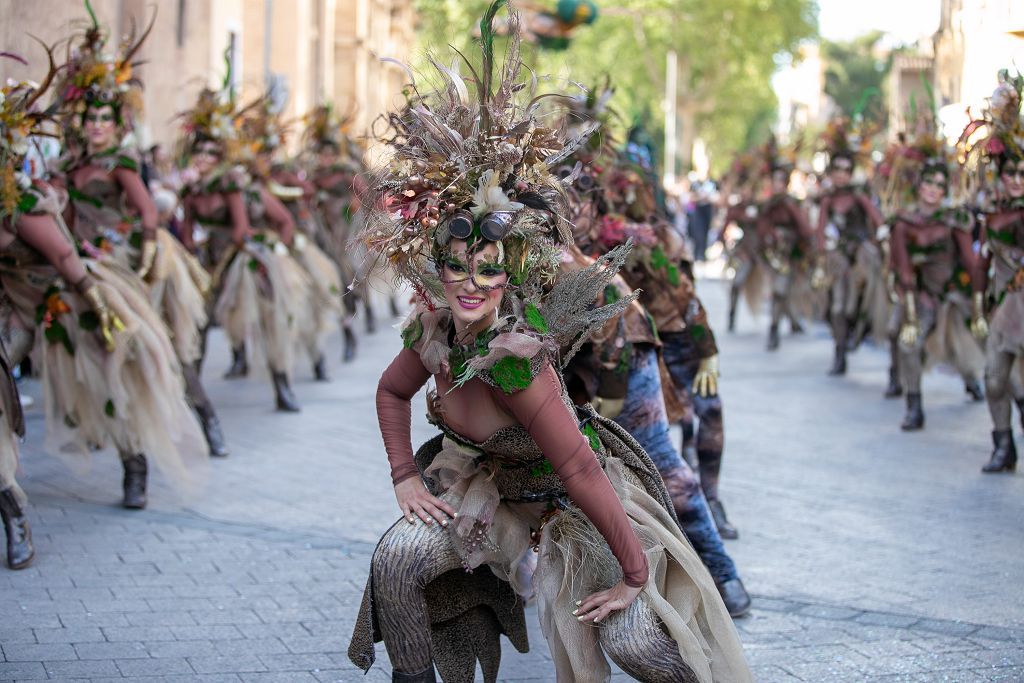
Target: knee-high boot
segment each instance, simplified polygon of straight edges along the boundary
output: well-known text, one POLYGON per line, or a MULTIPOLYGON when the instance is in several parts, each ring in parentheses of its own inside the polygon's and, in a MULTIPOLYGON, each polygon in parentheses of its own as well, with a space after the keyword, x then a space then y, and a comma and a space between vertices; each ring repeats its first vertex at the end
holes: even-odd
POLYGON ((144 509, 147 504, 147 491, 148 466, 145 454, 128 454, 122 453, 121 458, 124 472, 123 481, 123 492, 124 496, 122 506, 128 509, 144 509))
POLYGON ((31 564, 35 553, 28 520, 14 493, 14 487, 9 487, 0 492, 0 512, 6 535, 6 542, 7 560, 9 568, 16 570, 26 568, 31 564))

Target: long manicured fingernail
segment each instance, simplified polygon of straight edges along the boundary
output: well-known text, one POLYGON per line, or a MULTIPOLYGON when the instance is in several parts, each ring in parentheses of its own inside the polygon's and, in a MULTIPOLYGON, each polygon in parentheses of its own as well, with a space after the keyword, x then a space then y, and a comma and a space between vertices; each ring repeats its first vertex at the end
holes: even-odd
POLYGON ((572 613, 573 615, 577 615, 578 614, 578 610, 573 610, 572 613))
POLYGON ((578 606, 581 606, 582 602, 583 601, 576 601, 576 603, 574 603, 578 606))
POLYGON ((414 518, 411 517, 407 520, 409 524, 414 524, 414 518))
POLYGON ((578 621, 583 621, 583 616, 579 616, 577 617, 578 621))
POLYGON ((448 525, 448 521, 442 521, 441 524, 443 527, 447 527, 448 525))

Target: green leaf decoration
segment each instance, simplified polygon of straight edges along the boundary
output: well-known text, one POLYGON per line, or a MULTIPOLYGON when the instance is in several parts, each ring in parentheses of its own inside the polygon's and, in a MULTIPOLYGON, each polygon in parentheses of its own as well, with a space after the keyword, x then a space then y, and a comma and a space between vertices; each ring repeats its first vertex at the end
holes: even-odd
POLYGON ((129 237, 129 244, 132 248, 137 249, 141 249, 143 242, 143 234, 141 230, 136 230, 131 233, 129 237))
POLYGON ((670 284, 673 286, 678 286, 680 282, 680 272, 677 266, 669 260, 659 244, 652 249, 650 262, 652 269, 665 271, 670 284))
POLYGON ((255 258, 250 258, 248 265, 248 269, 253 272, 258 271, 260 266, 259 262, 255 258))
POLYGON ((417 316, 413 322, 402 330, 401 334, 403 342, 403 347, 410 350, 416 342, 422 337, 424 331, 424 327, 420 316, 417 316))
POLYGON ((549 331, 549 326, 539 309, 533 302, 528 302, 525 308, 525 318, 529 325, 542 334, 547 334, 549 331))
POLYGON ((88 310, 79 315, 79 327, 85 331, 92 332, 98 329, 100 325, 100 318, 94 311, 88 310))
POLYGON ((45 330, 44 335, 47 341, 52 344, 61 343, 70 355, 74 355, 75 349, 67 330, 59 321, 53 321, 45 330))
POLYGON ((699 341, 706 337, 707 333, 706 327, 704 325, 697 323, 690 325, 691 337, 695 340, 699 341))
POLYGON ((139 168, 138 163, 131 157, 124 155, 118 155, 117 162, 118 167, 126 169, 131 171, 138 172, 139 168))
POLYGON ((252 241, 259 243, 266 243, 266 235, 263 233, 258 233, 252 237, 252 241))
POLYGON ((591 449, 597 452, 601 449, 601 442, 597 431, 592 424, 588 422, 582 430, 583 435, 587 437, 591 449))
POLYGON ((607 284, 604 290, 604 299, 606 305, 612 305, 619 301, 621 297, 619 290, 614 284, 607 284))
POLYGON ((39 199, 39 195, 31 191, 22 193, 19 197, 17 207, 18 212, 23 213, 29 213, 33 211, 38 203, 39 199))
POLYGON ((667 274, 669 282, 674 287, 680 285, 680 272, 678 267, 672 263, 667 266, 667 274))
POLYGON ((45 318, 46 308, 45 304, 41 304, 36 307, 35 316, 35 321, 36 325, 42 324, 45 318))
POLYGON ((506 393, 510 393, 527 388, 533 382, 529 359, 513 356, 508 356, 498 361, 490 370, 491 377, 498 386, 506 393))
POLYGON ((541 463, 531 469, 530 473, 532 477, 542 477, 554 473, 554 469, 550 462, 546 459, 543 459, 541 463))
POLYGON ((72 186, 69 186, 67 191, 70 199, 92 205, 97 208, 103 208, 103 202, 97 198, 82 192, 72 186))
POLYGON ((107 417, 113 418, 115 415, 115 407, 112 400, 108 399, 104 407, 104 412, 107 417))

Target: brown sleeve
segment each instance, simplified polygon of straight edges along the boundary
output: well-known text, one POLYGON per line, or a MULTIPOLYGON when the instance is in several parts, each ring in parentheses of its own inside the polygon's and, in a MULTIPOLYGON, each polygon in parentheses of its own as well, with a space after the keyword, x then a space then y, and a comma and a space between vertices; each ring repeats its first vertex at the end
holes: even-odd
POLYGON ((376 394, 376 405, 379 425, 390 465, 394 485, 413 476, 419 476, 419 472, 414 460, 411 439, 411 400, 430 377, 417 352, 410 349, 403 349, 380 377, 376 394))
POLYGON ((893 228, 890 236, 892 256, 899 283, 904 292, 911 291, 913 287, 913 272, 907 247, 906 224, 901 220, 897 220, 893 228))
POLYGON ((555 470, 573 501, 602 534, 622 568, 626 584, 633 587, 645 586, 648 576, 647 559, 619 499, 573 415, 562 402, 559 382, 554 369, 548 364, 527 388, 508 396, 495 388, 494 397, 526 428, 555 470))
POLYGON ((956 229, 953 236, 959 251, 962 264, 969 274, 974 275, 977 269, 977 259, 973 250, 973 246, 971 234, 968 230, 960 229, 956 229))
POLYGON ((184 211, 184 217, 180 228, 178 237, 188 252, 195 254, 195 249, 194 235, 195 229, 195 209, 191 197, 186 197, 182 203, 184 211))
POLYGON ((875 204, 871 201, 870 197, 863 193, 857 193, 856 196, 866 214, 869 224, 872 228, 876 229, 885 222, 881 212, 875 204))
POLYGON ((154 202, 148 190, 143 183, 140 175, 135 171, 125 168, 115 168, 113 175, 124 192, 128 202, 140 215, 144 240, 150 240, 155 239, 157 226, 157 210, 154 202))
POLYGON ((84 264, 78 256, 75 246, 62 231, 52 216, 45 213, 40 214, 23 214, 18 218, 16 229, 19 236, 29 245, 40 252, 49 263, 56 268, 67 283, 78 286, 88 275, 84 264))
POLYGON ((235 245, 239 246, 244 243, 250 232, 250 226, 248 212, 243 195, 241 191, 234 191, 229 193, 225 196, 225 200, 229 209, 233 228, 232 233, 232 240, 235 245))
POLYGON ((821 200, 819 204, 818 222, 817 231, 823 234, 829 218, 831 199, 829 195, 825 195, 821 200))
POLYGON ((260 191, 267 217, 273 225, 275 230, 285 244, 290 245, 292 241, 295 231, 295 225, 294 220, 289 212, 282 202, 265 188, 261 187, 260 191))
POLYGON ((800 205, 795 200, 789 200, 787 204, 791 217, 799 233, 815 252, 821 254, 824 250, 824 246, 822 236, 822 232, 812 228, 807 217, 806 213, 800 205))

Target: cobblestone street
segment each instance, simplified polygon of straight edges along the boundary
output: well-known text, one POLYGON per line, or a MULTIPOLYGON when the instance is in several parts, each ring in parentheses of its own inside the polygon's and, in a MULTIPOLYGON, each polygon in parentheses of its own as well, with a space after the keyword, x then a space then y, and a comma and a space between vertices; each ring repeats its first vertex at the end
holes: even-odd
MULTIPOLYGON (((304 410, 298 415, 275 413, 270 383, 259 377, 229 382, 220 379, 230 357, 223 335, 215 331, 204 375, 232 449, 230 458, 211 462, 207 487, 184 499, 153 477, 148 510, 136 513, 119 508, 121 470, 114 453, 98 452, 85 472, 42 450, 43 402, 36 381, 22 386, 37 401, 29 411, 20 480, 28 495, 37 555, 33 567, 17 572, 0 569, 0 681, 389 681, 390 669, 384 649, 366 678, 344 655, 376 539, 398 517, 372 401, 377 378, 402 342, 384 323, 375 336, 362 335, 357 364, 343 367, 338 338, 331 347, 333 382, 313 383, 308 363, 299 363, 294 387, 304 410)), ((784 335, 779 353, 764 352, 766 321, 743 315, 733 336, 724 332, 725 284, 705 279, 700 289, 720 335, 727 439, 721 494, 741 538, 727 543, 754 598, 754 612, 737 623, 758 681, 1024 681, 1024 476, 985 476, 979 472, 990 450, 988 413, 984 403, 967 403, 958 377, 935 370, 924 381, 927 430, 911 435, 899 431, 903 402, 883 400, 888 353, 867 346, 852 355, 847 378, 826 377, 831 351, 826 330, 818 325, 799 337, 784 335)), ((531 607, 531 654, 507 648, 502 668, 504 681, 554 681, 553 668, 531 607)), ((414 444, 433 436, 418 399, 414 403, 414 444)))

